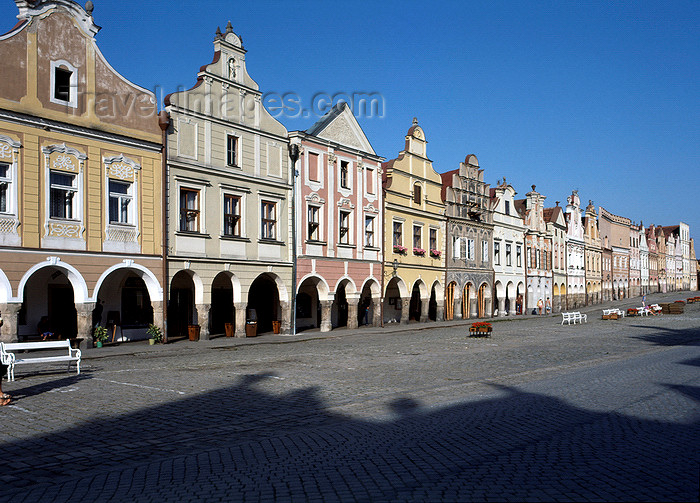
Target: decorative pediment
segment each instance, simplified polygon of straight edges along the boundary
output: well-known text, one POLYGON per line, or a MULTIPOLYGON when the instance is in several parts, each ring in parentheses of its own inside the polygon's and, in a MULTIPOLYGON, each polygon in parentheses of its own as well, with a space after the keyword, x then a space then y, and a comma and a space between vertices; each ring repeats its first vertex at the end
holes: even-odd
POLYGON ((374 207, 375 206, 371 203, 370 203, 363 208, 365 212, 370 213, 378 213, 378 209, 374 207))
POLYGON ((337 202, 338 207, 345 207, 350 209, 354 209, 355 205, 352 204, 350 199, 346 198, 342 198, 337 202))
POLYGON ((336 105, 306 132, 308 134, 365 152, 376 154, 360 126, 347 103, 342 102, 336 105))
POLYGON ((313 193, 305 197, 306 202, 310 202, 318 204, 325 204, 325 199, 321 198, 317 193, 313 193))
POLYGON ((133 181, 136 175, 136 171, 141 169, 141 166, 133 160, 121 154, 119 156, 104 158, 104 162, 106 167, 108 177, 133 181))

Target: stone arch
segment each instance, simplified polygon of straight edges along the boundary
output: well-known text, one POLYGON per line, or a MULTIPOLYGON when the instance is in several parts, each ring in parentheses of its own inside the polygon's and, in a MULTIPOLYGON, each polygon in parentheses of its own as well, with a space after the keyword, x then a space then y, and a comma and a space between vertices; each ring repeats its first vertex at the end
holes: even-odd
POLYGON ((297 296, 300 290, 303 283, 308 280, 312 280, 317 291, 318 296, 320 301, 326 301, 331 300, 330 291, 328 284, 324 278, 319 275, 311 273, 300 279, 297 285, 297 296))
POLYGON ((161 302, 163 299, 163 289, 154 273, 147 268, 139 264, 126 261, 122 263, 114 265, 104 271, 98 280, 93 291, 93 296, 92 301, 96 300, 101 286, 108 276, 114 272, 120 270, 128 270, 135 273, 143 280, 145 284, 152 302, 161 302))
POLYGON ((345 275, 340 277, 335 286, 334 291, 337 292, 342 285, 345 289, 346 295, 355 295, 357 292, 357 288, 353 280, 349 276, 345 275), (349 289, 347 285, 351 285, 349 289))
POLYGON ((369 286, 371 293, 373 298, 377 298, 381 296, 381 287, 378 280, 372 276, 369 276, 363 283, 361 291, 363 291, 369 286))
POLYGON ((420 278, 418 278, 414 283, 412 289, 413 290, 417 286, 418 286, 420 293, 421 300, 422 299, 428 299, 430 294, 428 290, 427 286, 424 281, 420 278))
POLYGON ((11 285, 7 277, 2 269, 0 269, 0 304, 4 304, 8 302, 12 297, 12 290, 11 285))
POLYGON ((59 269, 65 274, 72 286, 74 294, 74 303, 81 304, 89 300, 87 284, 81 274, 76 268, 56 257, 49 257, 46 261, 32 266, 24 275, 19 283, 18 292, 18 298, 23 301, 24 299, 24 290, 27 282, 33 274, 42 269, 48 267, 53 267, 59 269))
POLYGON ((409 293, 405 283, 399 276, 393 276, 387 283, 384 294, 383 307, 383 321, 386 323, 396 323, 400 322, 405 323, 408 319, 408 307, 409 293))

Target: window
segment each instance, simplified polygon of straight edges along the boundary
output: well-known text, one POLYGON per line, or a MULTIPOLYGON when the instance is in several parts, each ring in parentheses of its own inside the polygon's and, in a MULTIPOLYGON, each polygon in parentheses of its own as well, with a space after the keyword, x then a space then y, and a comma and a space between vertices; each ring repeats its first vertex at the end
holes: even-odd
POLYGON ((402 246, 402 223, 400 222, 393 222, 393 246, 402 246))
POLYGON ((413 247, 416 248, 421 249, 422 247, 422 227, 418 225, 414 225, 413 228, 413 247))
POLYGON ((421 203, 421 188, 420 184, 416 184, 414 185, 413 196, 413 201, 416 205, 421 203))
POLYGON ((133 198, 131 194, 131 183, 113 180, 109 180, 109 219, 110 223, 129 224, 133 223, 131 216, 131 205, 133 198))
POLYGON ((261 201, 261 239, 276 239, 276 203, 268 201, 261 201))
POLYGON ((180 192, 180 231, 187 232, 199 232, 199 220, 200 216, 199 205, 199 190, 189 189, 182 188, 180 192))
POLYGON ((510 215, 510 201, 505 201, 505 213, 506 215, 510 215))
POLYGON ((506 243, 505 248, 506 262, 506 266, 511 266, 512 264, 511 244, 506 243))
POLYGON ((532 268, 534 267, 533 260, 532 249, 533 248, 529 247, 527 249, 527 261, 526 263, 528 268, 532 268))
POLYGON ((73 201, 76 190, 76 177, 77 176, 53 171, 50 174, 50 218, 57 218, 74 219, 74 206, 73 201))
POLYGON ((467 246, 466 255, 467 259, 472 261, 475 260, 475 243, 474 239, 468 239, 467 242, 467 246))
POLYGON ((541 258, 539 249, 538 248, 535 252, 535 268, 539 269, 541 264, 540 258, 541 258))
POLYGON ((376 185, 375 170, 371 168, 367 168, 365 171, 366 178, 366 182, 365 186, 368 194, 376 194, 376 185))
POLYGON ((350 226, 350 213, 346 211, 340 211, 339 218, 339 244, 350 244, 350 232, 349 234, 350 226))
POLYGON ((522 256, 521 245, 516 245, 516 263, 517 267, 521 267, 522 263, 522 256))
POLYGON ((319 154, 309 152, 308 157, 308 172, 309 180, 314 181, 319 181, 319 154))
POLYGON ((10 165, 6 163, 0 163, 0 212, 8 212, 8 205, 9 189, 11 181, 10 165))
POLYGON ((340 184, 341 188, 345 188, 345 189, 349 188, 349 165, 348 161, 340 161, 340 184))
POLYGON ((71 101, 70 90, 71 92, 71 83, 72 71, 58 67, 55 68, 54 81, 54 98, 58 100, 69 102, 71 101))
POLYGON ((308 209, 307 223, 308 225, 308 239, 314 241, 319 241, 319 207, 315 206, 309 206, 308 209))
POLYGON ((365 247, 375 247, 374 240, 374 217, 366 216, 365 219, 365 247))
POLYGON ((234 167, 238 166, 238 137, 231 135, 227 135, 227 165, 234 167))
POLYGON ((430 250, 436 250, 438 249, 437 240, 437 229, 430 229, 430 234, 429 241, 430 250))
POLYGON ((500 265, 500 242, 495 240, 494 245, 494 261, 495 265, 500 265))
POLYGON ((241 237, 241 197, 232 195, 224 195, 224 202, 223 215, 224 219, 223 232, 224 236, 237 237, 241 237))
POLYGON ((489 260, 489 252, 488 241, 482 240, 482 249, 481 258, 482 262, 488 262, 489 260))

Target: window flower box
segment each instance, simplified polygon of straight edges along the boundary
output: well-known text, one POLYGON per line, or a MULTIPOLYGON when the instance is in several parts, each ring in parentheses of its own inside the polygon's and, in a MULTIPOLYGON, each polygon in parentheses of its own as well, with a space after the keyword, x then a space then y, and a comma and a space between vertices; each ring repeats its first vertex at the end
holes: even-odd
POLYGON ((393 248, 394 253, 401 254, 406 254, 407 250, 407 248, 403 246, 399 245, 394 245, 393 248))
POLYGON ((430 251, 430 256, 433 258, 439 259, 441 256, 441 252, 440 250, 432 249, 430 251))
POLYGON ((413 251, 414 255, 420 256, 424 256, 426 252, 427 251, 421 248, 413 248, 413 251))
POLYGON ((491 323, 487 322, 476 322, 471 325, 469 329, 470 337, 489 337, 492 331, 492 327, 491 323))

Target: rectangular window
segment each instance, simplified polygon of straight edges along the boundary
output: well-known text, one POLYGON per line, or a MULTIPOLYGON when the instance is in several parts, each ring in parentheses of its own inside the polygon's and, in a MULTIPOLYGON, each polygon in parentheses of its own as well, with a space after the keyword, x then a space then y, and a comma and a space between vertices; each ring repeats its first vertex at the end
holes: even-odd
POLYGON ((540 269, 541 262, 540 261, 540 251, 539 249, 535 251, 535 268, 540 269))
POLYGON ((413 247, 416 248, 421 249, 422 247, 422 227, 414 224, 413 229, 413 247))
POLYGON ((533 248, 529 247, 527 249, 527 261, 526 263, 528 268, 534 268, 533 259, 532 249, 533 248))
POLYGON ((500 242, 495 240, 494 245, 494 261, 495 265, 500 265, 500 242))
POLYGON ((70 95, 72 71, 58 67, 55 68, 54 81, 54 98, 58 100, 69 102, 72 100, 70 95))
POLYGON ((339 244, 350 244, 350 213, 346 211, 340 211, 339 216, 339 244))
POLYGON ((309 152, 308 157, 308 172, 309 180, 314 181, 320 181, 319 174, 319 154, 309 152))
POLYGON ((481 258, 482 262, 489 262, 489 251, 488 242, 484 240, 482 240, 482 249, 481 258))
POLYGON ((131 183, 113 180, 109 180, 109 219, 110 223, 129 224, 133 222, 130 216, 132 203, 131 187, 131 183))
POLYGON ((430 245, 430 250, 436 250, 438 249, 437 240, 437 229, 430 229, 430 234, 429 241, 430 239, 429 247, 430 245))
POLYGON ((505 213, 506 215, 510 215, 510 201, 505 201, 505 213))
POLYGON ((365 171, 366 177, 366 182, 365 186, 368 194, 376 194, 376 185, 375 170, 371 168, 367 168, 365 171))
POLYGON ((0 212, 8 212, 8 206, 9 188, 11 183, 10 174, 10 165, 6 163, 0 163, 0 212))
POLYGON ((517 267, 521 267, 522 265, 522 254, 521 245, 516 245, 516 263, 517 267))
POLYGON ((468 239, 467 242, 467 246, 466 255, 467 259, 471 261, 475 260, 475 243, 474 239, 468 239))
POLYGON ((261 239, 276 239, 276 203, 268 201, 261 201, 261 239))
POLYGON ((180 231, 187 232, 199 232, 200 207, 199 202, 199 190, 189 189, 182 188, 180 192, 180 231))
POLYGON ((400 222, 393 222, 393 246, 402 246, 402 223, 400 222))
POLYGON ((349 189, 349 165, 348 161, 340 161, 340 184, 341 188, 349 189))
POLYGON ((232 195, 224 195, 224 212, 223 210, 224 224, 223 233, 225 236, 236 237, 241 237, 241 197, 232 195))
POLYGON ((319 207, 313 206, 309 206, 307 220, 308 218, 308 239, 312 241, 319 241, 319 214, 320 210, 319 207))
POLYGON ((238 137, 231 135, 227 135, 227 165, 234 167, 238 166, 238 137))
POLYGON ((512 264, 511 244, 506 244, 505 247, 506 262, 506 266, 511 266, 512 264))
POLYGON ((365 219, 365 247, 375 247, 374 240, 374 217, 366 216, 365 219))
POLYGON ((421 186, 420 184, 416 184, 414 185, 413 196, 413 202, 416 204, 421 204, 421 186))
POLYGON ((452 248, 453 253, 453 257, 454 259, 458 259, 462 256, 460 252, 460 243, 461 239, 456 237, 453 237, 453 250, 452 248))
POLYGON ((74 205, 73 201, 75 192, 76 177, 77 176, 53 171, 50 174, 50 218, 57 218, 74 219, 74 205))

